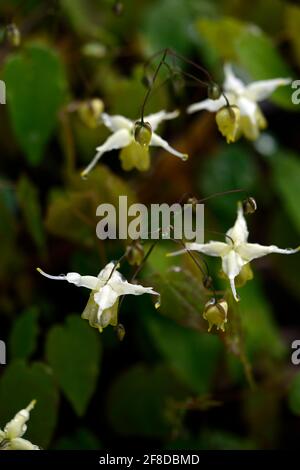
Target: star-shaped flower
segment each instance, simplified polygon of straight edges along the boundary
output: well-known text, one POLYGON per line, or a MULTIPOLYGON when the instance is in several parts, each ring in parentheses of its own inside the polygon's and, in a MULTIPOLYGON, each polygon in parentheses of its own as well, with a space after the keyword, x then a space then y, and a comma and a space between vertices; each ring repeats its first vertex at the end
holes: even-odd
MULTIPOLYGON (((234 75, 230 64, 226 64, 224 68, 225 80, 223 85, 223 89, 230 105, 234 105, 238 107, 240 111, 239 129, 234 138, 228 141, 234 141, 240 134, 244 134, 249 140, 256 140, 259 135, 259 130, 266 127, 267 123, 260 108, 257 103, 269 97, 274 92, 277 87, 289 84, 292 80, 289 78, 280 78, 258 81, 253 82, 247 85, 242 82, 239 78, 234 75)), ((202 110, 207 110, 211 112, 217 112, 227 104, 223 95, 217 100, 210 99, 206 99, 200 102, 194 103, 187 108, 187 113, 193 113, 202 110)))
MULTIPOLYGON (((112 133, 103 144, 96 148, 97 153, 86 169, 81 173, 84 178, 93 168, 105 152, 117 149, 122 149, 120 156, 123 169, 128 171, 134 168, 144 171, 148 169, 150 165, 150 161, 148 145, 140 145, 135 139, 134 133, 136 122, 120 115, 111 116, 106 113, 102 113, 101 117, 104 124, 112 133)), ((180 152, 171 147, 166 140, 162 138, 155 132, 158 126, 162 121, 172 119, 178 116, 178 111, 168 113, 163 110, 144 118, 145 124, 150 124, 151 129, 149 135, 149 146, 161 147, 167 151, 183 160, 187 160, 187 155, 180 152)))
POLYGON ((117 270, 115 263, 111 262, 102 269, 97 277, 87 275, 82 277, 79 273, 73 272, 67 273, 66 275, 54 276, 45 273, 38 267, 38 271, 43 275, 51 279, 58 280, 65 280, 78 286, 87 288, 92 290, 90 298, 81 318, 87 319, 92 327, 98 328, 101 332, 103 328, 110 324, 116 326, 117 324, 118 301, 120 296, 131 294, 134 295, 141 295, 145 293, 159 295, 152 287, 145 287, 127 282, 117 270))
POLYGON ((3 431, 0 429, 0 450, 39 450, 38 446, 34 445, 29 441, 21 437, 26 433, 27 427, 26 422, 29 420, 30 412, 33 408, 35 404, 35 399, 26 408, 19 411, 11 421, 7 423, 3 431))
MULTIPOLYGON (((245 265, 254 259, 259 258, 272 253, 287 254, 292 254, 298 252, 300 248, 292 249, 282 249, 274 245, 266 246, 254 243, 247 243, 249 233, 241 204, 238 204, 237 218, 234 226, 227 231, 226 236, 226 242, 212 241, 204 244, 192 243, 186 243, 185 247, 189 250, 201 252, 201 253, 222 258, 222 270, 229 279, 233 295, 237 302, 239 299, 235 285, 235 279, 245 265)), ((183 249, 173 254, 184 253, 183 249)))

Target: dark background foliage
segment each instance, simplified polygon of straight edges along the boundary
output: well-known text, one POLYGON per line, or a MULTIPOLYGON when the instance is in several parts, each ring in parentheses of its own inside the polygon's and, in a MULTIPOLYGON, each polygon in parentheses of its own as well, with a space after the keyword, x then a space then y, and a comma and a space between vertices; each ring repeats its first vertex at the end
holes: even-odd
MULTIPOLYGON (((39 265, 52 274, 71 271, 94 275, 110 260, 119 258, 127 243, 99 241, 96 237, 96 207, 102 202, 116 203, 119 195, 128 195, 130 201, 151 202, 177 202, 186 192, 202 198, 220 191, 241 188, 256 198, 259 210, 248 219, 252 241, 286 247, 299 245, 300 220, 299 203, 300 174, 299 105, 292 104, 290 87, 281 88, 262 106, 270 126, 255 144, 243 140, 227 146, 217 130, 213 115, 205 112, 188 117, 183 110, 192 102, 205 98, 205 90, 194 83, 167 82, 152 93, 146 112, 179 108, 181 117, 161 127, 170 144, 191 154, 186 164, 158 149, 152 149, 152 167, 147 173, 122 172, 117 152, 106 154, 86 182, 78 174, 94 155, 94 149, 109 135, 103 125, 93 129, 68 110, 71 103, 97 97, 104 101, 106 111, 137 119, 146 89, 142 83, 142 64, 157 50, 170 46, 208 69, 214 78, 222 84, 222 63, 230 60, 246 81, 288 76, 298 79, 300 71, 300 8, 297 2, 278 0, 135 0, 116 2, 110 0, 0 1, 0 76, 7 84, 7 104, 0 107, 1 150, 0 173, 0 338, 7 342, 7 365, 0 367, 0 427, 35 397, 38 401, 25 436, 46 449, 94 449, 131 445, 135 447, 216 449, 295 448, 299 441, 300 371, 291 364, 291 341, 300 338, 299 313, 299 257, 270 256, 253 263, 254 279, 241 288, 241 306, 230 306, 227 334, 209 333, 201 314, 208 297, 197 269, 187 258, 165 258, 175 247, 164 240, 156 247, 140 276, 145 285, 153 285, 163 293, 159 311, 148 297, 126 297, 119 315, 127 333, 121 343, 112 327, 100 334, 80 318, 88 298, 88 291, 63 283, 54 283, 43 278, 34 270, 39 265), (5 27, 13 22, 20 28, 21 42, 17 48, 6 38, 5 27), (256 385, 250 388, 251 374, 256 385)), ((225 232, 235 220, 237 194, 211 199, 206 205, 206 239, 215 238, 211 231, 225 232)), ((218 275, 219 260, 209 260, 210 272, 218 275)), ((134 270, 125 264, 121 271, 130 277, 134 270)), ((220 279, 218 288, 226 288, 227 283, 220 279)), ((158 82, 164 83, 164 72, 158 82)))

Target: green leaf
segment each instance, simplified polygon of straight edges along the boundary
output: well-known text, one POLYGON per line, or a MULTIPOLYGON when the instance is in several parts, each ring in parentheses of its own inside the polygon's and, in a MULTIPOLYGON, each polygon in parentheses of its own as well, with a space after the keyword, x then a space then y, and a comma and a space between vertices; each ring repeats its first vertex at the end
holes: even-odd
POLYGON ((38 312, 36 308, 33 307, 26 310, 14 321, 9 341, 10 347, 10 354, 13 359, 18 358, 28 359, 34 352, 36 347, 38 332, 39 332, 38 323, 38 312))
POLYGON ((180 0, 162 0, 151 3, 144 16, 144 20, 142 30, 151 49, 152 53, 168 47, 187 55, 192 46, 194 38, 191 26, 193 19, 193 10, 191 7, 192 3, 187 0, 184 3, 180 0))
POLYGON ((172 426, 172 420, 170 420, 167 412, 171 399, 182 396, 182 392, 178 384, 168 370, 160 366, 154 368, 150 368, 142 365, 136 365, 119 376, 113 384, 110 390, 107 408, 108 412, 108 417, 112 427, 117 434, 153 437, 160 438, 170 433, 172 426))
MULTIPOLYGON (((259 29, 254 27, 253 24, 245 22, 229 17, 223 17, 219 19, 202 19, 197 22, 197 27, 202 39, 204 38, 212 50, 213 55, 218 53, 220 61, 228 61, 233 62, 245 69, 251 80, 262 80, 274 78, 286 78, 293 76, 293 71, 283 60, 272 41, 268 36, 259 29)), ((288 86, 284 86, 277 89, 270 99, 278 105, 295 112, 296 108, 291 101, 291 88, 288 86)))
POLYGON ((276 386, 277 371, 280 373, 278 369, 278 364, 276 364, 276 369, 272 377, 274 385, 271 394, 267 385, 258 386, 253 389, 245 389, 243 396, 242 408, 244 420, 245 420, 252 436, 254 436, 259 449, 264 448, 275 448, 279 441, 281 432, 280 431, 281 403, 280 403, 282 392, 276 386))
POLYGON ((0 238, 1 254, 0 273, 0 277, 6 279, 9 274, 12 273, 18 272, 20 268, 20 258, 16 257, 17 235, 17 224, 13 214, 13 209, 8 207, 8 203, 3 192, 1 192, 0 197, 0 218, 1 222, 0 227, 0 238))
POLYGON ((55 449, 60 450, 98 450, 102 448, 101 444, 94 434, 89 431, 88 429, 84 428, 79 428, 73 433, 67 436, 62 437, 55 445, 55 449))
MULTIPOLYGON (((236 43, 236 51, 238 60, 241 66, 245 68, 250 75, 252 80, 263 80, 275 78, 288 78, 293 76, 293 72, 280 56, 271 40, 265 34, 254 34, 256 35, 243 34, 236 43)), ((297 107, 292 103, 291 96, 291 86, 281 86, 272 95, 271 100, 278 105, 289 110, 296 111, 297 107)))
POLYGON ((179 268, 169 270, 164 273, 156 273, 149 278, 147 282, 160 292, 160 312, 165 316, 184 323, 194 325, 200 329, 206 330, 206 324, 199 315, 203 310, 206 296, 201 280, 193 275, 188 269, 179 268))
MULTIPOLYGON (((198 186, 204 197, 213 195, 216 191, 220 192, 237 189, 241 189, 250 194, 256 194, 259 180, 259 172, 252 153, 242 144, 238 143, 233 146, 226 145, 216 154, 214 158, 207 159, 200 171, 199 182, 198 186)), ((224 222, 224 229, 229 228, 225 225, 233 218, 233 208, 237 201, 244 198, 244 193, 238 193, 236 194, 229 194, 225 196, 213 198, 209 201, 209 206, 214 209, 219 219, 224 222)))
POLYGON ((290 4, 285 5, 285 29, 284 34, 290 39, 293 52, 299 67, 300 63, 300 40, 299 36, 300 22, 300 7, 296 5, 290 3, 290 4))
POLYGON ((36 245, 39 250, 43 251, 45 247, 45 236, 38 193, 36 188, 32 182, 25 176, 20 178, 17 187, 17 196, 19 203, 27 228, 27 229, 36 245))
POLYGON ((73 407, 78 416, 82 416, 85 412, 91 398, 95 390, 99 371, 101 355, 100 340, 99 335, 94 331, 79 317, 75 315, 68 316, 64 326, 55 326, 49 331, 46 343, 46 353, 47 359, 61 388, 73 407))
POLYGON ((199 440, 197 448, 204 450, 246 450, 255 449, 255 444, 251 441, 237 434, 232 433, 224 430, 210 430, 206 429, 200 433, 199 440))
POLYGON ((143 320, 149 333, 153 339, 153 343, 161 355, 182 382, 195 392, 200 394, 207 393, 210 389, 218 361, 221 348, 221 344, 218 337, 208 333, 204 333, 180 326, 173 321, 163 317, 158 313, 154 312, 143 316, 143 320))
MULTIPOLYGON (((297 297, 300 301, 299 278, 299 254, 289 256, 278 256, 274 255, 272 258, 272 272, 278 279, 283 288, 293 296, 297 297)), ((274 213, 272 222, 269 229, 270 234, 267 241, 267 245, 274 243, 280 247, 297 247, 299 244, 299 233, 290 222, 290 220, 287 213, 278 207, 274 213), (274 240, 274 234, 276 234, 276 239, 274 240)))
POLYGON ((75 31, 85 39, 90 37, 102 40, 107 44, 112 45, 116 44, 116 39, 110 28, 103 27, 103 22, 105 22, 106 10, 104 5, 101 5, 97 2, 88 2, 85 0, 59 0, 60 6, 64 14, 68 19, 75 31))
POLYGON ((119 200, 119 196, 123 195, 127 195, 128 199, 128 206, 135 201, 135 196, 133 191, 127 183, 113 173, 110 169, 103 165, 99 164, 91 173, 87 181, 83 181, 78 174, 74 175, 65 191, 56 191, 52 193, 46 219, 46 225, 49 231, 54 234, 75 242, 88 246, 93 246, 96 240, 96 236, 95 232, 97 223, 100 219, 96 219, 96 210, 99 204, 104 203, 109 203, 118 208, 119 200))
POLYGON ((242 325, 245 332, 245 336, 246 350, 251 358, 255 357, 260 360, 263 355, 266 359, 267 356, 277 359, 282 358, 285 353, 285 348, 277 325, 273 317, 272 309, 265 296, 259 281, 255 279, 249 282, 240 289, 241 300, 239 304, 239 312, 242 325))
POLYGON ((250 31, 250 26, 234 18, 228 17, 223 17, 219 19, 202 18, 197 21, 196 27, 200 35, 201 39, 205 39, 210 46, 219 57, 226 61, 231 61, 235 59, 236 55, 235 47, 234 47, 236 39, 240 36, 245 29, 250 31))
POLYGON ((299 203, 298 203, 300 195, 300 162, 298 157, 290 152, 285 151, 283 152, 279 152, 274 156, 273 165, 273 171, 274 187, 281 197, 284 206, 288 214, 293 222, 296 229, 300 232, 300 220, 299 203))
POLYGON ((289 388, 288 399, 290 409, 294 414, 299 415, 300 415, 300 372, 298 372, 294 377, 289 388))
POLYGON ((51 371, 44 365, 40 363, 35 363, 30 366, 21 360, 15 360, 5 367, 0 383, 0 405, 1 429, 19 411, 27 406, 33 399, 37 400, 36 406, 31 413, 27 431, 24 438, 28 439, 35 444, 45 448, 49 445, 55 426, 57 417, 58 401, 58 392, 51 371))
POLYGON ((172 442, 168 449, 177 450, 185 449, 186 450, 210 450, 214 451, 219 450, 251 450, 256 448, 256 445, 250 440, 233 433, 224 430, 214 429, 203 429, 198 437, 190 436, 181 437, 172 442))
POLYGON ((4 74, 7 90, 7 102, 12 124, 16 137, 30 164, 35 165, 39 164, 42 160, 46 145, 56 125, 58 111, 65 98, 66 84, 64 71, 60 60, 56 52, 48 46, 37 43, 32 43, 19 52, 10 55, 5 63, 4 74))
MULTIPOLYGON (((142 80, 144 73, 143 66, 136 67, 130 77, 125 77, 114 71, 111 67, 103 66, 99 73, 99 84, 104 91, 107 99, 110 104, 110 110, 111 114, 120 114, 125 116, 134 120, 139 118, 141 108, 141 104, 143 101, 147 90, 143 84, 142 80), (102 78, 104 74, 107 77, 104 83, 102 78)), ((151 95, 151 100, 147 101, 146 115, 150 114, 166 107, 168 107, 167 88, 162 86, 163 87, 157 87, 156 92, 151 95)), ((163 81, 165 75, 160 75, 159 79, 163 81)))

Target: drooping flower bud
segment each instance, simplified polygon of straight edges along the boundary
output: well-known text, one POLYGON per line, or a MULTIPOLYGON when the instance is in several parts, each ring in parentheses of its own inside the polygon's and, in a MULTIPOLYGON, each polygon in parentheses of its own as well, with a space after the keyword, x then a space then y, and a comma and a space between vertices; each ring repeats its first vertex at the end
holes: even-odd
POLYGON ((228 305, 225 299, 217 300, 214 298, 209 301, 205 305, 203 314, 203 318, 208 321, 209 325, 208 332, 210 332, 213 326, 216 326, 217 330, 221 329, 224 333, 225 329, 225 324, 227 320, 228 305))
POLYGON ((15 23, 12 23, 6 26, 6 35, 8 42, 11 46, 16 47, 20 46, 21 40, 21 34, 19 29, 16 25, 15 23))
POLYGON ((142 245, 139 240, 135 240, 132 244, 127 247, 126 252, 126 256, 129 264, 133 266, 140 266, 143 260, 144 256, 144 249, 142 245))
POLYGON ((257 204, 254 198, 253 197, 249 197, 243 201, 242 205, 244 214, 250 214, 254 213, 257 209, 257 204))
POLYGON ((113 12, 114 12, 116 16, 120 16, 123 12, 124 8, 123 2, 119 1, 115 1, 114 5, 113 6, 113 12))
POLYGON ((120 323, 119 323, 115 326, 114 330, 115 329, 117 336, 119 340, 119 341, 123 341, 124 338, 126 333, 124 325, 120 323))
POLYGON ((216 100, 220 98, 221 96, 221 89, 219 85, 217 83, 211 82, 208 86, 207 90, 207 94, 209 99, 216 100))
POLYGON ((97 98, 93 98, 93 99, 85 101, 79 104, 78 111, 79 116, 82 122, 88 127, 94 129, 99 125, 99 119, 104 109, 104 105, 102 100, 97 98))
POLYGON ((136 121, 134 128, 134 138, 137 143, 144 147, 148 147, 150 143, 152 135, 152 128, 149 122, 136 121))
POLYGON ((234 142, 237 140, 240 123, 240 111, 237 106, 233 105, 234 106, 224 106, 217 112, 216 117, 216 122, 221 133, 226 139, 227 143, 234 142))
POLYGON ((203 286, 207 289, 212 289, 213 284, 213 280, 211 276, 207 276, 203 278, 203 286))
POLYGON ((144 74, 141 80, 141 81, 145 88, 150 88, 152 86, 153 82, 152 77, 151 78, 148 74, 144 74))
POLYGON ((198 204, 199 201, 198 200, 196 197, 190 197, 189 199, 188 197, 187 204, 190 204, 194 206, 198 204))

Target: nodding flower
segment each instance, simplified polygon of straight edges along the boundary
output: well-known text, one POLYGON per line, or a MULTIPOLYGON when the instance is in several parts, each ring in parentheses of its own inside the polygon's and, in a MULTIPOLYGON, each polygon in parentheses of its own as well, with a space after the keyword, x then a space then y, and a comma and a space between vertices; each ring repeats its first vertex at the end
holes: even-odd
MULTIPOLYGON (((224 79, 223 89, 226 99, 223 94, 217 99, 211 99, 211 94, 208 99, 192 104, 187 109, 187 113, 193 113, 202 110, 219 113, 221 109, 225 110, 228 105, 235 106, 239 109, 240 115, 239 121, 236 120, 237 127, 232 135, 225 135, 227 142, 233 142, 243 134, 248 140, 256 140, 259 135, 261 129, 263 129, 267 126, 267 122, 258 104, 261 101, 267 98, 280 86, 287 85, 291 82, 291 78, 278 78, 266 80, 256 81, 246 85, 235 75, 230 64, 225 64, 224 69, 225 81, 224 79)), ((224 135, 225 134, 217 121, 220 132, 224 135)), ((227 120, 227 124, 231 122, 226 114, 227 120)))
POLYGON ((168 152, 183 160, 188 158, 187 154, 181 153, 169 145, 168 142, 161 137, 155 132, 159 124, 163 121, 173 119, 179 115, 178 111, 168 113, 163 110, 145 117, 143 121, 133 121, 121 115, 115 115, 111 116, 106 113, 101 113, 102 122, 112 133, 103 144, 96 148, 97 153, 85 170, 81 174, 84 179, 100 159, 104 153, 117 149, 122 149, 120 156, 123 169, 127 171, 136 168, 141 171, 145 171, 149 169, 150 163, 150 158, 148 148, 150 146, 160 147, 164 149, 168 152))
MULTIPOLYGON (((235 280, 236 276, 241 272, 243 267, 253 260, 272 253, 287 254, 293 254, 299 251, 300 247, 293 249, 289 248, 285 249, 280 248, 274 245, 265 246, 255 243, 251 243, 247 242, 249 233, 247 228, 247 224, 244 215, 242 205, 238 203, 237 217, 234 226, 226 232, 225 242, 215 241, 210 241, 204 244, 194 243, 186 243, 185 245, 188 250, 197 251, 210 256, 221 257, 222 261, 222 270, 228 277, 234 298, 238 301, 239 297, 236 291, 235 280)), ((180 250, 172 254, 175 255, 185 252, 185 250, 180 250)))
POLYGON ((114 263, 110 262, 102 269, 97 277, 88 275, 82 276, 79 273, 71 272, 65 275, 53 276, 48 274, 37 268, 38 272, 49 279, 58 280, 64 280, 77 286, 81 287, 85 287, 92 290, 90 298, 86 307, 81 317, 88 320, 91 326, 97 328, 102 332, 103 328, 110 324, 116 326, 117 320, 119 297, 125 295, 139 295, 146 294, 160 295, 150 287, 144 287, 140 285, 128 283, 117 270, 118 266, 114 263))

